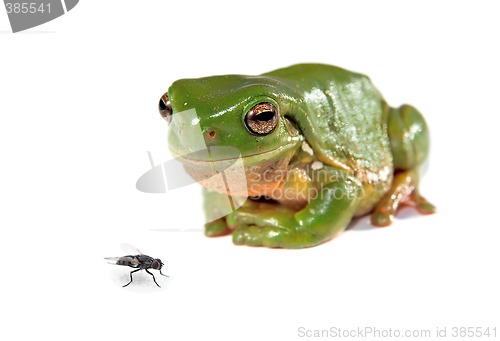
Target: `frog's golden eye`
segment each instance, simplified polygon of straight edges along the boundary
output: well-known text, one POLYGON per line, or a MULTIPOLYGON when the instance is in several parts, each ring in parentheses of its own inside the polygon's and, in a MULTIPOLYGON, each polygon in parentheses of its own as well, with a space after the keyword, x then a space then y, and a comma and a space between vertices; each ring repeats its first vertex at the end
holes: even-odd
POLYGON ((169 99, 168 93, 165 93, 161 98, 158 106, 160 114, 168 123, 170 123, 172 119, 172 107, 170 102, 169 99))
POLYGON ((266 102, 255 105, 251 108, 246 115, 245 119, 245 123, 248 129, 252 132, 256 134, 263 135, 268 134, 274 130, 277 125, 278 121, 278 112, 276 108, 273 104, 266 102))

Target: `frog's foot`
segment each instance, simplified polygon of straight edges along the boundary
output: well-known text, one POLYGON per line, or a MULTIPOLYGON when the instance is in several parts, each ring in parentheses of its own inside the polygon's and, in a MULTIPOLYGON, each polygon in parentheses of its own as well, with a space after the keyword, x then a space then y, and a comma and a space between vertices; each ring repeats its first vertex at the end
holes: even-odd
POLYGON ((400 173, 396 174, 391 188, 377 205, 374 210, 371 216, 371 221, 373 225, 381 227, 389 226, 392 222, 393 218, 398 210, 402 205, 415 207, 421 214, 430 214, 435 212, 435 207, 422 196, 418 192, 416 188, 417 180, 417 174, 416 170, 408 170, 400 173))
POLYGON ((231 233, 231 231, 227 226, 225 219, 226 218, 222 218, 205 224, 205 235, 209 237, 214 237, 223 236, 231 233))
POLYGON ((233 242, 237 245, 262 246, 273 248, 301 248, 315 245, 319 243, 317 236, 310 232, 297 227, 293 228, 284 228, 271 226, 263 227, 252 225, 247 226, 241 226, 235 229, 233 233, 233 242))
POLYGON ((265 204, 253 209, 248 208, 240 209, 230 214, 227 218, 228 225, 233 229, 233 242, 237 245, 262 246, 274 248, 301 248, 307 245, 314 245, 318 243, 315 239, 315 235, 301 228, 294 217, 295 211, 278 204, 265 204))

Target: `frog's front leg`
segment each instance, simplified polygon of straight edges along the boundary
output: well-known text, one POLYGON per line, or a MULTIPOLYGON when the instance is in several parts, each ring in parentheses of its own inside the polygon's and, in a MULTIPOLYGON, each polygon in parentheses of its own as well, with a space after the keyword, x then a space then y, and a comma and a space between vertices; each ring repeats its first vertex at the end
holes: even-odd
POLYGON ((299 211, 294 211, 283 206, 267 207, 260 210, 242 208, 230 214, 227 219, 228 225, 236 225, 233 234, 233 243, 240 245, 245 245, 290 248, 301 248, 313 246, 329 240, 344 230, 352 218, 356 208, 361 187, 359 183, 351 179, 347 179, 324 185, 318 195, 309 202, 305 208, 299 211))
POLYGON ((254 201, 243 198, 230 197, 225 193, 220 193, 210 189, 204 188, 203 191, 205 217, 207 222, 205 225, 205 235, 209 237, 214 237, 223 236, 231 233, 232 229, 228 228, 227 217, 233 212, 235 204, 240 209, 250 210, 255 209, 256 205, 254 201))
POLYGON ((204 188, 203 193, 205 217, 207 222, 205 225, 205 236, 214 237, 226 235, 232 232, 227 228, 226 219, 226 215, 231 212, 227 210, 230 208, 227 194, 219 193, 213 190, 204 188))

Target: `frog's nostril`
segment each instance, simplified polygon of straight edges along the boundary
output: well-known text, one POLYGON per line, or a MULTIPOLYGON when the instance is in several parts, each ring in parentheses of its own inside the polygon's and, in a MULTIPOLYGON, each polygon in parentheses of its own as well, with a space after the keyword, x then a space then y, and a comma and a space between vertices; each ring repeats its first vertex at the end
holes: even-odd
POLYGON ((217 137, 217 133, 215 129, 209 128, 211 129, 206 130, 205 135, 207 140, 211 142, 215 141, 216 137, 217 137))
POLYGON ((170 123, 172 119, 172 113, 173 113, 171 104, 169 98, 168 93, 165 93, 161 98, 159 102, 158 107, 160 114, 168 123, 170 123))

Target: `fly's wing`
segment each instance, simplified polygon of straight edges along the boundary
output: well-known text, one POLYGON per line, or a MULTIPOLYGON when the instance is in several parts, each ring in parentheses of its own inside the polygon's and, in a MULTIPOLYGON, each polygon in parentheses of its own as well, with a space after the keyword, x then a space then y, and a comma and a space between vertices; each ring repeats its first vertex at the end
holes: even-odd
POLYGON ((116 264, 117 262, 121 257, 106 257, 103 259, 108 260, 108 263, 111 264, 116 264))
POLYGON ((140 261, 136 256, 128 255, 130 256, 116 257, 106 257, 105 259, 111 261, 108 263, 112 264, 126 266, 135 267, 133 268, 139 267, 140 263, 140 261))
POLYGON ((142 255, 143 253, 138 249, 132 245, 127 243, 123 243, 120 247, 125 254, 134 255, 142 255))

